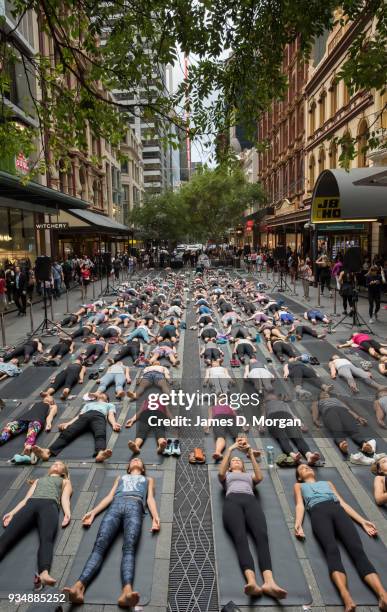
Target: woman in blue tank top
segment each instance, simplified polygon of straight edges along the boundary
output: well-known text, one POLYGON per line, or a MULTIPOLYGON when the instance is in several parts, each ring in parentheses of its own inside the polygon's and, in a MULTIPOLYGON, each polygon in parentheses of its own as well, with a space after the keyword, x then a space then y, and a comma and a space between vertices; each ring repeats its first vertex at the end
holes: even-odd
POLYGON ((133 458, 129 463, 126 474, 117 477, 111 490, 97 505, 94 509, 85 514, 82 520, 84 526, 89 527, 97 515, 107 509, 99 528, 92 552, 87 561, 79 578, 71 588, 65 588, 64 591, 69 593, 70 602, 81 605, 84 601, 84 594, 87 587, 97 574, 102 564, 106 554, 122 524, 124 539, 121 567, 122 592, 118 600, 118 605, 123 608, 134 608, 139 601, 140 597, 138 592, 133 591, 133 583, 136 548, 141 532, 144 513, 147 505, 152 517, 152 532, 159 532, 160 524, 154 493, 155 487, 153 478, 146 477, 144 464, 140 458, 133 458))
POLYGON ((301 539, 306 538, 302 526, 305 510, 309 513, 313 532, 320 544, 326 556, 329 572, 332 580, 339 592, 345 607, 345 612, 354 612, 356 605, 348 589, 347 580, 338 545, 338 539, 342 542, 353 562, 360 576, 378 597, 380 610, 387 611, 387 593, 374 567, 365 553, 359 534, 352 521, 357 522, 370 537, 377 536, 377 531, 375 525, 363 517, 340 496, 332 482, 317 479, 314 469, 304 463, 297 467, 296 472, 298 482, 294 486, 295 501, 296 505, 295 514, 295 536, 301 539))

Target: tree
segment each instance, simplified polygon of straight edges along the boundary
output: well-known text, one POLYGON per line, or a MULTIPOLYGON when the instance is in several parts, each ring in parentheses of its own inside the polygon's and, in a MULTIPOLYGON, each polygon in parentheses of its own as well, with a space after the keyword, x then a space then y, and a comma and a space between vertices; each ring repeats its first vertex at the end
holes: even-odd
POLYGON ((174 242, 180 240, 185 234, 187 227, 186 211, 180 200, 179 195, 171 191, 168 191, 161 194, 153 195, 147 197, 142 205, 139 205, 134 208, 130 217, 130 221, 139 229, 143 230, 146 234, 147 238, 159 242, 168 240, 174 242))
MULTIPOLYGON (((157 130, 165 120, 189 131, 191 138, 204 134, 215 136, 233 125, 243 125, 247 133, 255 135, 257 122, 262 112, 275 100, 284 96, 288 85, 282 71, 284 46, 299 36, 303 57, 308 58, 314 38, 333 26, 333 16, 337 0, 165 0, 92 0, 13 0, 13 12, 16 23, 31 9, 38 15, 40 27, 52 41, 54 56, 42 52, 32 58, 24 48, 16 49, 12 44, 12 32, 1 23, 0 58, 0 94, 3 101, 11 96, 14 67, 25 73, 35 114, 53 162, 68 159, 72 148, 85 148, 84 126, 87 122, 96 136, 101 136, 116 145, 120 142, 124 126, 135 113, 140 114, 157 130), (168 92, 158 66, 175 63, 179 52, 196 56, 188 77, 173 94, 168 92), (141 98, 135 106, 117 103, 107 92, 114 90, 136 90, 141 88, 141 98), (36 78, 40 95, 36 95, 31 85, 36 78), (70 76, 74 85, 68 87, 70 76)), ((384 90, 387 65, 387 5, 385 0, 342 0, 344 19, 356 20, 368 15, 376 17, 376 27, 371 39, 365 40, 362 31, 354 41, 340 75, 352 91, 375 88, 380 91, 384 90)), ((21 134, 9 106, 3 103, 0 110, 0 145, 9 152, 18 153, 22 144, 26 149, 36 134, 30 127, 21 134)), ((377 140, 370 134, 371 146, 377 146, 377 140)), ((169 137, 176 144, 171 130, 169 137)))
POLYGON ((223 167, 213 169, 205 169, 200 173, 195 174, 190 181, 180 188, 179 199, 190 225, 186 228, 190 237, 206 242, 208 240, 218 243, 223 242, 228 230, 242 221, 244 212, 249 205, 264 204, 265 200, 264 193, 259 183, 248 183, 245 176, 240 168, 235 167, 230 171, 223 167))

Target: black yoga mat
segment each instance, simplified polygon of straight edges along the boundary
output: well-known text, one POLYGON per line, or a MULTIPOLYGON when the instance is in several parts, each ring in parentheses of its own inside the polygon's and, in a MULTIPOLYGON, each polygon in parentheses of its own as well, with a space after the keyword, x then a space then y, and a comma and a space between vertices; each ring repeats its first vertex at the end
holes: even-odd
MULTIPOLYGON (((374 497, 374 482, 375 476, 370 472, 369 468, 361 466, 350 466, 350 469, 374 503, 376 504, 374 497)), ((386 505, 382 506, 377 506, 386 518, 387 516, 387 506, 386 505)))
MULTIPOLYGON (((299 316, 303 315, 305 311, 309 310, 312 306, 305 307, 300 304, 291 298, 286 294, 279 292, 270 293, 271 297, 276 300, 281 300, 284 302, 284 306, 288 307, 289 311, 299 316)), ((287 280, 288 284, 290 284, 289 277, 287 280)))
MULTIPOLYGON (((257 487, 258 493, 267 522, 270 548, 272 559, 274 576, 278 584, 288 591, 288 597, 281 602, 284 606, 308 604, 313 600, 306 581, 288 528, 270 476, 266 471, 263 480, 257 487)), ((214 533, 218 574, 218 582, 220 597, 220 606, 231 600, 237 605, 242 606, 254 605, 261 606, 273 606, 277 602, 266 596, 254 600, 243 594, 244 579, 238 563, 236 553, 231 540, 223 525, 222 518, 222 512, 224 493, 216 471, 210 472, 212 511, 214 519, 214 533)), ((258 585, 262 582, 259 572, 255 547, 249 535, 249 546, 256 564, 258 585)))
MULTIPOLYGON (((306 537, 304 544, 308 558, 315 576, 325 605, 342 605, 341 600, 330 578, 325 557, 321 548, 313 534, 309 518, 306 516, 304 522, 304 530, 306 537)), ((376 597, 361 580, 352 562, 344 548, 340 544, 340 550, 347 575, 349 589, 356 603, 365 606, 378 604, 376 597)), ((366 552, 382 579, 387 575, 387 549, 380 540, 369 537, 360 527, 356 525, 366 552)), ((363 516, 363 512, 342 478, 335 468, 318 468, 318 478, 332 481, 343 498, 347 502, 363 516)), ((295 474, 293 470, 285 471, 278 472, 291 507, 295 507, 292 502, 294 498, 293 489, 295 481, 295 474)))
POLYGON ((0 469, 0 490, 3 496, 9 490, 15 480, 20 474, 23 468, 18 466, 2 466, 0 469))
MULTIPOLYGON (((128 440, 135 440, 136 434, 136 426, 135 424, 130 428, 126 428, 123 426, 122 430, 117 439, 112 450, 113 450, 113 459, 117 462, 129 462, 133 455, 128 446, 128 440)), ((164 458, 162 455, 157 454, 156 448, 157 448, 156 438, 151 431, 149 435, 145 440, 141 448, 141 451, 139 456, 147 465, 152 464, 158 465, 162 463, 164 458)))
MULTIPOLYGON (((100 572, 86 591, 85 602, 89 604, 115 604, 122 589, 120 577, 120 569, 123 539, 122 533, 118 535, 107 554, 100 572)), ((157 537, 149 532, 151 524, 151 516, 148 512, 144 517, 142 531, 136 554, 136 565, 134 583, 134 589, 140 593, 140 605, 146 605, 150 602, 151 595, 157 537)), ((71 568, 67 581, 67 585, 71 585, 78 579, 87 560, 92 551, 101 521, 104 513, 101 513, 95 520, 90 528, 84 530, 80 546, 71 568)), ((91 486, 98 489, 98 495, 96 503, 109 492, 119 472, 107 469, 108 470, 97 470, 96 479, 91 486)), ((159 509, 163 476, 161 472, 148 472, 148 475, 155 479, 156 491, 156 501, 159 509)))
POLYGON ((57 372, 57 368, 47 367, 39 367, 29 366, 20 375, 9 382, 1 389, 0 394, 3 399, 9 398, 12 399, 20 399, 27 398, 34 394, 51 376, 57 372))
MULTIPOLYGON (((87 431, 71 442, 62 450, 58 456, 58 459, 71 461, 81 460, 87 462, 95 462, 93 455, 95 451, 94 438, 91 432, 87 431)), ((106 421, 106 440, 108 444, 112 431, 110 424, 106 421)), ((120 409, 120 405, 116 402, 116 419, 118 419, 120 409)), ((110 461, 117 458, 114 455, 114 447, 113 450, 113 456, 110 461)), ((68 418, 67 421, 72 419, 68 418)), ((121 433, 117 435, 122 435, 121 433)))
MULTIPOLYGON (((0 581, 0 598, 6 598, 9 593, 23 593, 33 589, 33 584, 34 574, 37 569, 37 563, 36 558, 39 542, 37 529, 33 529, 18 542, 1 562, 0 581)), ((88 469, 84 468, 75 468, 71 470, 71 480, 73 487, 73 494, 71 500, 71 507, 74 508, 83 485, 88 475, 88 469)), ((28 490, 28 483, 20 487, 8 507, 7 512, 11 509, 24 497, 28 490)), ((40 467, 33 470, 28 478, 40 477, 47 474, 47 468, 40 467)), ((57 535, 57 542, 61 536, 63 531, 60 525, 63 517, 61 512, 60 514, 59 525, 57 535)), ((1 533, 5 530, 1 526, 1 533)), ((1 483, 4 481, 1 477, 1 483)), ((68 528, 72 528, 70 524, 68 528)))

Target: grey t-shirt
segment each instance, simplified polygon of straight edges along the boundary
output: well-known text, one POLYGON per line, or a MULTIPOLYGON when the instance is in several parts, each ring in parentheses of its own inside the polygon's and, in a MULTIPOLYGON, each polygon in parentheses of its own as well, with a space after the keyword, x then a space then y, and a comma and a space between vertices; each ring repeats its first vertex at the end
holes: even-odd
POLYGON ((226 491, 226 496, 232 493, 241 493, 245 494, 254 495, 252 475, 245 472, 227 472, 226 477, 225 485, 226 491))
POLYGON ((281 400, 273 399, 274 400, 270 400, 266 401, 265 405, 266 411, 266 416, 268 417, 275 413, 279 412, 283 412, 287 413, 291 418, 293 415, 291 409, 287 403, 281 400))
POLYGON ((347 409, 347 406, 340 400, 336 398, 327 398, 323 399, 320 399, 318 403, 318 404, 319 411, 322 417, 325 413, 332 408, 340 408, 347 409))
POLYGON ((206 343, 205 348, 206 349, 219 349, 219 347, 216 342, 210 340, 206 343))

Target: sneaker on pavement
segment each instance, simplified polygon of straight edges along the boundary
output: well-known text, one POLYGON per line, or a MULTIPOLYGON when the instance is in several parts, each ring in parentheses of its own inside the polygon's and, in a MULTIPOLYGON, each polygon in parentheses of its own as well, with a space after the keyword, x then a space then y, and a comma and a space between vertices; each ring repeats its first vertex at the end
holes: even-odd
POLYGON ((372 318, 369 319, 369 324, 372 324, 376 321, 372 318))
POLYGON ((173 443, 172 439, 167 439, 167 445, 164 450, 162 454, 165 455, 169 455, 169 456, 173 454, 173 443))
POLYGON ((367 444, 371 446, 372 449, 372 453, 375 454, 376 450, 376 440, 374 439, 372 439, 367 441, 367 444))
POLYGON ((374 459, 370 457, 366 457, 363 453, 359 452, 360 453, 352 453, 350 456, 350 461, 352 464, 359 465, 371 465, 374 463, 374 459))
POLYGON ((180 443, 178 439, 174 439, 173 441, 172 448, 172 452, 171 454, 178 456, 182 455, 181 454, 180 443))
POLYGON ((21 464, 32 464, 31 459, 29 455, 27 455, 15 454, 13 458, 11 460, 12 463, 21 464))

